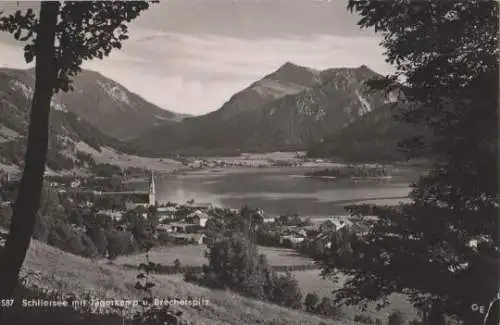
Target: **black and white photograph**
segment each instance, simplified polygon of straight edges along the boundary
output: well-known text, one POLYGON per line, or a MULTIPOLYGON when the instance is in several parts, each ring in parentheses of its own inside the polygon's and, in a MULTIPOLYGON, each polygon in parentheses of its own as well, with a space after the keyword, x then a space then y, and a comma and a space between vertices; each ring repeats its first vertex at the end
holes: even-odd
POLYGON ((487 0, 163 0, 155 1, 0 1, 0 324, 21 325, 500 325, 499 124, 499 1, 487 0))

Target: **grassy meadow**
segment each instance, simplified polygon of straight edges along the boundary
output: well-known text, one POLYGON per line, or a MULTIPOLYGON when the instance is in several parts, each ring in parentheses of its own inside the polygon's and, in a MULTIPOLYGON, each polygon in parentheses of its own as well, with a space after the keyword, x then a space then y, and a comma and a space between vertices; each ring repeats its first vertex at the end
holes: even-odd
MULTIPOLYGON (((117 265, 110 265, 93 261, 64 252, 58 249, 36 241, 32 240, 22 272, 27 278, 26 287, 31 288, 51 289, 74 294, 81 298, 88 294, 93 297, 123 299, 140 299, 138 292, 134 287, 137 273, 133 270, 126 270, 117 265)), ((241 297, 231 292, 212 290, 184 282, 179 276, 155 275, 151 277, 156 286, 153 290, 154 296, 158 298, 176 297, 181 298, 203 298, 209 300, 209 304, 198 309, 186 306, 176 307, 183 311, 185 316, 199 324, 221 325, 238 324, 264 324, 268 322, 277 321, 273 324, 294 325, 318 325, 322 323, 329 325, 348 325, 356 323, 348 320, 329 320, 303 312, 292 310, 256 300, 241 297)))
MULTIPOLYGON (((190 245, 184 246, 178 245, 180 246, 163 247, 155 248, 149 252, 149 257, 152 262, 167 265, 173 265, 175 259, 180 259, 181 265, 192 266, 200 266, 207 263, 208 261, 205 257, 206 245, 190 245)), ((305 265, 314 264, 311 259, 298 255, 295 251, 291 249, 259 246, 259 252, 266 255, 271 266, 294 265, 305 265)), ((145 253, 126 256, 119 256, 113 263, 120 265, 137 265, 145 261, 145 253)))

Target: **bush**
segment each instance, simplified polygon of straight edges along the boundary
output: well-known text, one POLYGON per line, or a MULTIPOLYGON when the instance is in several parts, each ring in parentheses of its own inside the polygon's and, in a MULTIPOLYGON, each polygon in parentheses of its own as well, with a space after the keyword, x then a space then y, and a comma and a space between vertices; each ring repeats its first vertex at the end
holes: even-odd
POLYGON ((295 309, 300 309, 302 302, 302 295, 297 281, 289 271, 284 275, 279 276, 276 282, 273 295, 272 300, 277 303, 284 306, 295 309))
POLYGON ((174 264, 173 266, 174 268, 174 270, 177 274, 181 269, 181 263, 179 259, 177 258, 176 258, 173 264, 174 264))
POLYGON ((132 243, 131 242, 131 237, 130 233, 126 232, 118 231, 114 230, 109 233, 107 240, 108 244, 107 251, 108 249, 108 259, 112 260, 121 255, 125 255, 132 252, 131 247, 132 243))
POLYGON ((355 315, 354 320, 356 322, 367 324, 376 324, 376 321, 370 317, 365 315, 359 314, 357 315, 355 315))
POLYGON ((190 268, 186 270, 184 274, 184 281, 194 283, 198 282, 200 280, 200 276, 199 275, 195 273, 193 269, 190 268))
POLYGON ((315 308, 316 313, 324 316, 331 317, 337 317, 341 315, 340 309, 334 302, 331 298, 327 297, 323 297, 319 305, 315 308))
POLYGON ((319 301, 319 296, 315 293, 308 293, 306 296, 304 301, 305 309, 308 312, 314 312, 315 308, 319 301))
POLYGON ((403 315, 400 311, 395 311, 391 313, 388 318, 388 325, 403 325, 405 322, 403 315))

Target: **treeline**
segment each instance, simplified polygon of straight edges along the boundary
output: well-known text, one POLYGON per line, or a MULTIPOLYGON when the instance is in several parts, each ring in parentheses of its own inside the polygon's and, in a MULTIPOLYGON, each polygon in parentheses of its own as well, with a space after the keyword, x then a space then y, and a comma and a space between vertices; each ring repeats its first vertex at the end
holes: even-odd
POLYGON ((311 172, 306 173, 305 176, 316 177, 323 177, 323 176, 340 178, 361 177, 383 177, 391 175, 388 170, 384 168, 378 168, 361 166, 353 167, 350 166, 346 168, 328 168, 311 172))
MULTIPOLYGON (((150 262, 149 264, 151 272, 158 274, 170 275, 175 274, 202 274, 204 270, 203 266, 176 265, 175 263, 172 265, 165 265, 163 264, 150 262)), ((271 266, 272 269, 278 272, 291 272, 313 270, 319 269, 318 265, 311 264, 309 265, 289 265, 271 266)), ((142 267, 142 264, 138 265, 125 264, 121 266, 131 269, 137 269, 142 267)))
MULTIPOLYGON (((81 256, 91 258, 105 257, 111 259, 124 255, 142 251, 142 247, 158 245, 161 240, 154 236, 155 228, 157 223, 155 210, 142 208, 126 212, 120 220, 114 220, 107 216, 98 214, 96 209, 79 207, 78 201, 45 187, 43 191, 38 215, 36 220, 33 238, 70 253, 81 256)), ((13 208, 5 206, 0 209, 0 226, 8 229, 13 208)))
POLYGON ((280 274, 269 266, 266 255, 258 253, 256 246, 244 237, 236 235, 212 242, 207 253, 208 264, 203 266, 202 274, 185 273, 185 280, 215 289, 229 289, 245 296, 267 301, 295 309, 301 308, 302 302, 302 295, 297 281, 290 272, 280 274))

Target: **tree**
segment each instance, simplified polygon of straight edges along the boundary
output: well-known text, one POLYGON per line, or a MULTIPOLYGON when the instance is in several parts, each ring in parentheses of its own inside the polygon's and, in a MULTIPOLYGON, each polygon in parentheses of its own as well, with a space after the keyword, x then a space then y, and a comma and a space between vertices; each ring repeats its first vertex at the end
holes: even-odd
POLYGON ((54 92, 71 90, 71 78, 77 74, 83 61, 106 56, 115 48, 120 48, 122 41, 127 38, 127 23, 136 18, 141 12, 149 7, 148 2, 77 2, 70 1, 62 3, 57 1, 41 2, 38 17, 32 8, 24 12, 19 11, 10 15, 0 15, 0 31, 12 33, 16 39, 28 43, 24 48, 25 59, 29 64, 36 56, 35 75, 35 86, 30 114, 30 120, 23 172, 15 205, 8 238, 0 262, 0 297, 12 297, 16 286, 19 272, 25 258, 32 234, 39 205, 48 147, 48 128, 51 102, 54 92))
POLYGON ((406 294, 417 308, 428 311, 431 306, 445 314, 459 317, 466 324, 477 324, 480 317, 469 308, 473 303, 484 304, 492 298, 498 289, 499 243, 498 228, 498 58, 498 4, 494 1, 430 1, 402 0, 388 1, 350 0, 348 8, 361 16, 359 26, 374 29, 383 36, 382 46, 386 49, 386 60, 396 68, 396 73, 370 83, 373 88, 402 95, 394 108, 395 118, 430 130, 430 136, 402 140, 401 147, 411 157, 427 157, 433 161, 429 172, 412 185, 411 202, 394 207, 350 207, 351 214, 363 216, 371 209, 380 218, 364 237, 352 236, 350 244, 332 248, 323 260, 323 274, 341 272, 350 276, 345 286, 336 293, 337 301, 354 304, 385 300, 389 295, 396 292, 406 294))
POLYGON ((127 232, 118 231, 114 230, 109 233, 107 238, 108 248, 107 246, 108 254, 108 259, 113 261, 117 257, 129 253, 130 251, 131 237, 130 239, 131 234, 127 232))
POLYGON ((275 284, 274 293, 272 301, 284 306, 295 309, 299 309, 302 304, 302 294, 299 287, 298 282, 290 272, 286 272, 286 274, 278 276, 275 284))
POLYGON ((181 269, 181 263, 179 259, 177 257, 174 261, 173 266, 174 266, 174 270, 175 272, 179 272, 181 269))
POLYGON ((87 236, 91 239, 94 244, 96 248, 97 253, 102 256, 105 256, 108 246, 108 242, 106 232, 102 227, 96 223, 93 223, 93 224, 87 227, 87 236))
POLYGON ((252 277, 259 272, 258 268, 259 264, 259 258, 256 246, 246 239, 237 235, 219 240, 209 245, 209 249, 207 253, 207 257, 209 262, 206 273, 213 273, 217 278, 218 282, 236 291, 252 291, 251 287, 253 284, 251 280, 256 280, 252 277))
POLYGON ((319 298, 317 294, 315 293, 308 293, 306 296, 304 301, 305 309, 308 312, 314 312, 315 308, 319 301, 319 298))
POLYGON ((316 312, 319 314, 329 317, 335 317, 339 315, 340 314, 340 310, 339 309, 331 298, 327 297, 323 297, 321 301, 317 307, 316 308, 316 312))

